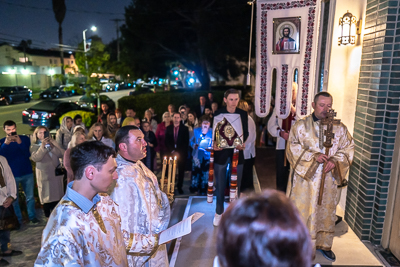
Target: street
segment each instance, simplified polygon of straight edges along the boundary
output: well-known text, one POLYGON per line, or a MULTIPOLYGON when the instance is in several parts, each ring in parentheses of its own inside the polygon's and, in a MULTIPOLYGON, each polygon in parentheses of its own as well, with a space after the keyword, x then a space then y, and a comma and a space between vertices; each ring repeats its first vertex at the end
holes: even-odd
MULTIPOLYGON (((34 105, 43 100, 33 100, 28 103, 20 103, 14 104, 7 106, 0 106, 0 123, 3 128, 3 123, 7 120, 12 120, 16 122, 17 126, 17 130, 18 134, 32 134, 35 128, 33 128, 28 125, 22 123, 22 111, 34 105)), ((111 92, 107 92, 101 93, 108 96, 115 102, 118 108, 118 99, 129 94, 130 90, 121 90, 123 91, 111 92)), ((72 102, 78 101, 81 96, 74 96, 65 98, 57 99, 57 101, 74 101, 72 102)), ((0 132, 0 138, 5 137, 5 133, 2 129, 0 132)))

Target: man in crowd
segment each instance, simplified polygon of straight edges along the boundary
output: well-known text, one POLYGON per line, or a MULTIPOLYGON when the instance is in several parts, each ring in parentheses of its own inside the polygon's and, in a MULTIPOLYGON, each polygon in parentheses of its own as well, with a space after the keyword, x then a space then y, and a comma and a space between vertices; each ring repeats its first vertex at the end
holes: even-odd
POLYGON ((126 113, 125 111, 126 117, 130 117, 134 118, 136 115, 136 113, 133 108, 129 107, 128 109, 127 107, 126 113))
MULTIPOLYGON (((8 216, 11 212, 9 207, 11 206, 15 198, 16 200, 17 190, 15 180, 11 170, 7 161, 3 156, 0 156, 0 213, 4 216, 8 216)), ((9 265, 9 262, 1 258, 1 256, 14 256, 21 255, 23 251, 10 250, 8 246, 10 242, 10 230, 2 229, 0 232, 0 243, 1 247, 0 260, 0 266, 5 266, 9 265)))
MULTIPOLYGON (((0 140, 0 154, 6 158, 14 176, 18 189, 21 182, 25 195, 27 204, 27 208, 30 224, 38 224, 39 221, 36 217, 34 193, 34 180, 32 167, 30 159, 30 141, 29 137, 20 135, 17 134, 17 127, 14 121, 9 120, 4 122, 3 129, 6 133, 6 137, 0 140)), ((14 209, 20 223, 21 225, 23 222, 22 214, 21 212, 17 194, 17 197, 13 203, 14 209)))
POLYGON ((291 166, 291 170, 288 188, 288 194, 298 209, 303 219, 307 224, 312 239, 315 243, 316 249, 320 249, 325 258, 335 262, 336 257, 331 249, 335 230, 336 211, 337 199, 337 186, 341 184, 347 173, 353 160, 354 150, 354 142, 352 137, 343 123, 337 123, 333 125, 333 129, 332 146, 329 151, 328 155, 325 154, 326 150, 324 143, 327 139, 327 125, 322 124, 321 120, 326 118, 332 106, 333 100, 332 96, 326 92, 321 92, 315 95, 312 105, 314 112, 295 123, 290 130, 286 154, 291 166), (318 204, 319 193, 322 180, 325 176, 321 205, 318 204))
POLYGON ((111 194, 112 199, 119 205, 122 223, 122 230, 127 247, 128 260, 129 266, 143 266, 147 262, 152 266, 168 266, 168 259, 166 245, 158 245, 158 234, 167 228, 170 220, 170 208, 168 198, 159 188, 157 178, 141 161, 146 155, 146 144, 143 133, 137 126, 125 126, 118 130, 115 139, 118 155, 116 159, 118 166, 117 170, 118 174, 118 178, 117 183, 111 194))
POLYGON ((268 131, 270 135, 277 138, 276 145, 276 189, 286 193, 287 187, 290 168, 290 165, 285 156, 286 142, 288 139, 291 126, 295 123, 296 119, 296 107, 295 109, 297 90, 297 83, 293 82, 292 93, 292 100, 291 109, 289 114, 287 118, 283 120, 279 118, 276 113, 276 109, 274 108, 273 112, 268 122, 268 131))
POLYGON ((102 124, 106 126, 107 126, 107 118, 108 114, 112 111, 109 108, 108 104, 106 103, 101 103, 101 115, 99 115, 98 122, 104 123, 102 124))
POLYGON ((208 108, 211 110, 211 109, 210 105, 207 105, 206 102, 206 97, 204 96, 200 96, 199 101, 199 106, 197 106, 195 110, 197 117, 198 118, 202 117, 201 116, 205 115, 205 109, 208 108))
POLYGON ((99 194, 108 192, 113 182, 117 177, 115 155, 115 150, 98 141, 92 141, 79 144, 71 150, 70 158, 71 168, 74 174, 75 180, 68 184, 66 193, 52 213, 43 232, 42 241, 42 247, 35 262, 35 266, 128 266, 125 241, 121 231, 121 219, 119 213, 119 206, 106 194, 99 194))
POLYGON ((171 117, 172 117, 174 112, 175 112, 175 106, 173 104, 169 104, 167 110, 168 108, 168 112, 169 112, 171 117))
POLYGON ((189 138, 189 132, 188 127, 184 125, 181 121, 181 113, 173 113, 173 125, 169 125, 166 129, 165 138, 165 145, 169 154, 173 157, 177 155, 178 165, 178 181, 177 186, 179 194, 183 194, 184 192, 182 188, 183 184, 184 176, 186 161, 188 156, 189 138))
POLYGON ((227 183, 227 167, 229 163, 232 168, 234 151, 234 139, 239 138, 241 144, 237 144, 235 148, 239 151, 239 155, 237 169, 237 194, 240 195, 241 178, 242 178, 244 158, 243 151, 245 147, 245 143, 249 135, 248 130, 248 116, 246 111, 237 108, 240 98, 238 90, 230 89, 224 93, 224 101, 226 105, 217 111, 214 115, 213 133, 214 143, 214 174, 216 182, 216 193, 217 197, 216 212, 213 222, 213 226, 218 226, 222 215, 224 211, 224 202, 225 190, 227 183), (229 146, 218 146, 216 138, 216 134, 217 130, 220 134, 225 131, 225 135, 222 137, 229 146), (218 127, 221 127, 222 122, 225 128, 218 131, 218 127), (233 145, 228 143, 232 141, 233 145))

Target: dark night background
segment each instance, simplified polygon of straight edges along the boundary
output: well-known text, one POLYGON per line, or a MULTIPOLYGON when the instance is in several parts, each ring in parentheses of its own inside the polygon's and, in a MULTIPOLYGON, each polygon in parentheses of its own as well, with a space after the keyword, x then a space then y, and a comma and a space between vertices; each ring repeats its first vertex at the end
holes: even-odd
MULTIPOLYGON (((28 0, 0 0, 0 42, 6 42, 18 45, 22 39, 32 39, 32 47, 45 48, 50 48, 55 47, 58 42, 58 26, 52 8, 52 0, 46 0, 36 1, 28 0)), ((96 35, 102 38, 104 43, 108 43, 116 38, 116 24, 110 19, 124 19, 125 7, 129 5, 131 0, 71 0, 65 0, 67 10, 63 24, 63 37, 65 45, 77 46, 78 43, 82 41, 82 30, 89 29, 86 34, 87 38, 91 36, 90 26, 95 25, 97 29, 96 35)), ((120 25, 124 23, 123 20, 120 25)))

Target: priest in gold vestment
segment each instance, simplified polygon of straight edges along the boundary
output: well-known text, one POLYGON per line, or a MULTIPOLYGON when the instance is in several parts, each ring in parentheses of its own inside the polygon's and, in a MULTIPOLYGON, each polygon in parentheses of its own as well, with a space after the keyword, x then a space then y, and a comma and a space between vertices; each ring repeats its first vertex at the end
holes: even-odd
POLYGON ((335 262, 336 257, 331 249, 333 241, 335 226, 337 198, 337 187, 346 176, 352 163, 354 151, 354 143, 352 137, 343 123, 339 123, 333 126, 333 131, 332 146, 329 151, 329 155, 325 155, 325 148, 323 144, 326 138, 325 133, 327 126, 322 124, 321 120, 327 117, 329 111, 332 107, 333 98, 328 92, 321 92, 316 95, 312 104, 315 112, 297 121, 292 127, 289 137, 286 153, 288 159, 291 167, 287 193, 290 198, 295 204, 308 228, 317 249, 321 250, 325 258, 335 262), (318 205, 318 200, 323 171, 326 173, 322 201, 321 205, 318 205))

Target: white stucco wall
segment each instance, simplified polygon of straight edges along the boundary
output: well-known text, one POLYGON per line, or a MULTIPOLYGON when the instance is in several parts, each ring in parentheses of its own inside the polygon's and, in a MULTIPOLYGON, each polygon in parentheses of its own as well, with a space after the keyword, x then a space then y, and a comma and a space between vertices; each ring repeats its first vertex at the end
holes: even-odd
POLYGON ((351 134, 353 134, 356 105, 358 83, 360 70, 362 46, 363 33, 365 18, 365 14, 367 2, 366 0, 354 0, 350 1, 346 0, 336 0, 335 16, 334 20, 331 52, 330 59, 328 81, 328 85, 327 89, 329 93, 333 95, 334 102, 333 107, 337 113, 337 117, 347 126, 351 134), (353 14, 358 20, 362 19, 361 35, 358 35, 356 41, 356 45, 338 46, 337 42, 338 38, 339 19, 348 11, 353 14))
MULTIPOLYGON (((363 37, 367 0, 336 0, 331 50, 329 66, 329 70, 327 91, 334 96, 333 107, 337 113, 337 117, 347 126, 351 134, 353 135, 355 116, 359 75, 360 71, 363 37), (355 45, 339 46, 337 42, 338 36, 339 19, 348 11, 358 18, 356 20, 362 20, 361 27, 361 34, 357 36, 355 45)), ((342 190, 339 204, 342 209, 345 210, 346 197, 347 193, 347 187, 342 190)))

